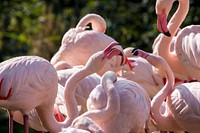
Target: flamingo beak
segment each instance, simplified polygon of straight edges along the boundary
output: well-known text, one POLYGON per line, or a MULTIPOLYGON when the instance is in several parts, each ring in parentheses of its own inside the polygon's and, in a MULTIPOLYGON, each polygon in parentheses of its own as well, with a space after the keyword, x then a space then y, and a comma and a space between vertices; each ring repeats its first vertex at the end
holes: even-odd
POLYGON ((54 106, 54 115, 57 121, 62 122, 66 119, 65 118, 59 110, 60 109, 56 106, 54 106))
POLYGON ((150 54, 142 50, 138 49, 133 49, 131 52, 133 55, 142 57, 142 58, 146 59, 149 55, 150 54))
POLYGON ((103 52, 104 52, 104 55, 102 59, 106 59, 104 58, 110 59, 114 56, 121 55, 119 56, 123 56, 123 49, 120 44, 116 42, 112 42, 110 45, 105 48, 103 52))
POLYGON ((158 31, 169 37, 171 36, 171 35, 167 27, 167 20, 166 13, 163 11, 162 13, 157 15, 157 27, 158 31))
POLYGON ((125 55, 123 51, 123 49, 120 44, 116 42, 112 42, 107 48, 105 48, 104 52, 103 50, 104 54, 104 55, 102 59, 106 59, 104 58, 110 59, 114 56, 117 56, 118 55, 122 57, 120 65, 122 66, 126 64, 128 64, 128 65, 132 71, 131 63, 130 65, 130 63, 125 55))
POLYGON ((135 66, 131 65, 134 61, 135 62, 134 60, 130 60, 127 58, 126 57, 126 62, 128 65, 131 71, 133 71, 134 67, 135 66))

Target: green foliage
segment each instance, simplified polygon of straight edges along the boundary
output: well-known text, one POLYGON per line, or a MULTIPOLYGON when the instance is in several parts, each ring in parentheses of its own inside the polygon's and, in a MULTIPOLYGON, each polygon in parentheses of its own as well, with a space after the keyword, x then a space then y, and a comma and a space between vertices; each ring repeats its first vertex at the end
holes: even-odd
MULTIPOLYGON (((43 0, 45 1, 37 0, 10 0, 12 1, 5 0, 1 0, 0 5, 0 62, 14 56, 27 55, 38 55, 50 60, 50 59, 58 49, 60 45, 61 39, 65 32, 69 30, 70 28, 75 27, 79 20, 88 13, 96 13, 102 16, 106 20, 107 26, 106 34, 112 37, 123 45, 124 48, 130 46, 140 48, 151 52, 151 47, 155 38, 157 37, 158 33, 156 26, 156 16, 154 6, 156 1, 144 0, 122 0, 118 1, 114 0, 74 0, 43 0)), ((182 26, 193 24, 199 24, 200 20, 199 13, 200 15, 200 10, 199 6, 200 2, 199 0, 190 0, 190 10, 188 15, 182 26)), ((7 132, 8 120, 4 112, 0 112, 0 132, 7 132)), ((14 133, 21 132, 21 128, 14 133)), ((175 7, 171 14, 175 11, 175 7)))

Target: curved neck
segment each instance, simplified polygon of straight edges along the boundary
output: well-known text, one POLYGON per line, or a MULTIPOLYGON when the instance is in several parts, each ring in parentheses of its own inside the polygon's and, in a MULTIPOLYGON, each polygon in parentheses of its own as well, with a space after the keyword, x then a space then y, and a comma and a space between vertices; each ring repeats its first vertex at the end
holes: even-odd
POLYGON ((70 77, 66 82, 65 87, 64 97, 65 97, 67 111, 67 115, 68 121, 72 122, 76 117, 78 117, 79 114, 78 113, 77 102, 75 98, 75 94, 76 86, 78 83, 79 82, 84 78, 89 75, 93 73, 89 71, 89 70, 84 67, 83 68, 76 72, 72 75, 70 77))
MULTIPOLYGON (((172 71, 169 66, 165 60, 161 58, 162 59, 156 60, 154 58, 154 62, 153 61, 149 61, 150 59, 148 61, 153 65, 165 73, 167 80, 166 84, 164 86, 153 98, 151 102, 151 112, 154 119, 156 123, 158 128, 161 129, 166 129, 164 128, 170 129, 173 125, 177 124, 176 123, 171 116, 167 109, 166 109, 167 107, 165 105, 165 114, 162 114, 161 112, 161 108, 164 101, 165 103, 165 100, 170 94, 173 90, 174 84, 174 76, 172 71), (156 62, 157 65, 152 64, 155 62, 156 62)), ((148 57, 146 58, 148 59, 148 57)))
POLYGON ((180 26, 184 20, 188 12, 189 8, 189 0, 179 0, 179 4, 178 8, 170 20, 168 24, 168 27, 171 34, 171 37, 168 37, 162 34, 161 34, 155 39, 154 44, 155 48, 154 49, 154 53, 155 53, 163 57, 168 63, 177 77, 182 78, 179 76, 184 75, 185 72, 182 67, 176 54, 176 51, 174 51, 174 47, 176 47, 172 45, 172 41, 175 36, 176 33, 180 26), (181 75, 178 75, 179 74, 181 75))
POLYGON ((76 27, 76 28, 81 27, 85 27, 90 23, 92 24, 92 28, 95 32, 96 31, 100 32, 105 33, 106 29, 106 23, 104 19, 100 16, 95 14, 89 14, 87 15, 80 20, 76 27))
POLYGON ((177 9, 176 11, 170 20, 167 26, 168 26, 170 32, 173 37, 176 33, 178 29, 179 28, 186 17, 188 13, 189 9, 189 0, 179 0, 179 4, 177 9))

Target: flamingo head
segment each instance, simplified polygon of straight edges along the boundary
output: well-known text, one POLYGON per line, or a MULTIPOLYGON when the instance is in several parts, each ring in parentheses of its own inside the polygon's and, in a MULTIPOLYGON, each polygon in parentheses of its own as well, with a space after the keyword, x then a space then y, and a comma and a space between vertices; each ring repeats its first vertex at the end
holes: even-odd
POLYGON ((171 35, 167 26, 167 18, 170 11, 175 0, 157 0, 156 2, 156 6, 157 22, 157 27, 158 31, 169 37, 171 36, 171 35))
POLYGON ((150 54, 142 50, 138 49, 134 49, 131 51, 133 55, 142 57, 142 58, 146 59, 149 55, 150 54))
POLYGON ((101 70, 108 60, 109 60, 115 56, 119 56, 118 55, 122 57, 121 64, 121 65, 125 65, 127 62, 126 57, 123 52, 123 48, 118 44, 120 43, 114 42, 110 43, 103 51, 100 51, 92 55, 87 62, 85 66, 90 68, 91 71, 96 72, 100 70, 101 70))
POLYGON ((75 119, 74 120, 72 123, 72 127, 79 129, 86 130, 86 131, 90 131, 91 133, 95 132, 93 133, 104 133, 103 129, 99 126, 91 119, 88 117, 80 116, 82 117, 78 117, 75 119))

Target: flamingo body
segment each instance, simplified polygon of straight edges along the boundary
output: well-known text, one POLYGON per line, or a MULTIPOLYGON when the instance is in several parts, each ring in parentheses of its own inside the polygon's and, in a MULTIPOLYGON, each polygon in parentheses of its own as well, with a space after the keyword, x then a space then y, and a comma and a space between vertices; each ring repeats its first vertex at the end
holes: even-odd
MULTIPOLYGON (((113 38, 105 34, 106 26, 105 20, 99 15, 95 14, 88 14, 82 18, 75 28, 72 28, 64 34, 61 45, 59 49, 53 57, 52 56, 51 62, 55 67, 58 70, 62 69, 69 66, 65 64, 69 64, 72 66, 81 65, 85 65, 89 58, 94 54, 99 51, 104 49, 112 42, 116 42, 113 38), (92 24, 92 30, 86 30, 86 26, 90 23, 92 24), (77 52, 79 52, 79 54, 77 57, 77 52)), ((109 63, 104 65, 102 69, 97 72, 98 74, 102 76, 107 70, 111 70, 116 71, 120 65, 120 61, 121 60, 116 57, 114 57, 108 62, 109 63)))
MULTIPOLYGON (((123 133, 127 133, 131 131, 138 132, 140 132, 148 119, 150 110, 150 102, 149 97, 146 92, 141 86, 134 82, 123 78, 118 78, 116 82, 114 84, 119 94, 120 98, 120 110, 119 114, 116 115, 109 119, 105 119, 104 121, 97 122, 97 124, 101 126, 104 129, 105 133, 114 132, 123 133)), ((106 93, 103 90, 101 86, 97 86, 91 93, 88 99, 87 104, 88 110, 92 110, 105 108, 107 101, 106 93)))
MULTIPOLYGON (((56 87, 57 87, 57 75, 56 71, 52 65, 46 60, 42 58, 35 56, 22 56, 20 57, 16 57, 5 61, 1 63, 0 64, 0 82, 1 80, 0 87, 0 96, 1 98, 0 103, 0 107, 7 109, 11 114, 11 116, 14 111, 20 111, 24 116, 28 116, 32 109, 36 108, 36 107, 40 108, 43 104, 48 103, 54 102, 57 91, 56 87)), ((28 132, 27 126, 26 126, 28 122, 26 118, 25 120, 24 118, 25 132, 28 132)))
POLYGON ((145 55, 146 59, 153 65, 161 70, 166 73, 167 81, 165 85, 153 98, 151 102, 151 114, 155 124, 157 128, 166 131, 186 131, 194 133, 196 133, 199 131, 200 113, 199 115, 200 105, 200 83, 198 82, 185 83, 178 85, 174 86, 174 76, 172 71, 167 63, 164 59, 159 56, 147 53, 143 51, 138 51, 141 55, 145 55), (165 111, 164 113, 161 113, 161 108, 163 105, 163 101, 164 103, 166 98, 165 111))
POLYGON ((200 37, 200 25, 194 25, 188 26, 182 29, 178 29, 184 20, 189 10, 189 0, 179 0, 179 4, 177 9, 167 25, 166 21, 168 14, 172 7, 174 0, 165 1, 161 0, 157 0, 156 5, 156 12, 158 16, 157 26, 158 24, 158 30, 164 33, 168 33, 168 30, 171 34, 171 36, 166 36, 162 34, 159 35, 154 42, 154 52, 164 58, 168 63, 172 69, 172 70, 177 78, 184 80, 193 79, 193 78, 198 80, 200 79, 199 74, 200 67, 199 62, 200 64, 199 58, 198 58, 200 54, 199 41, 198 41, 200 37))

